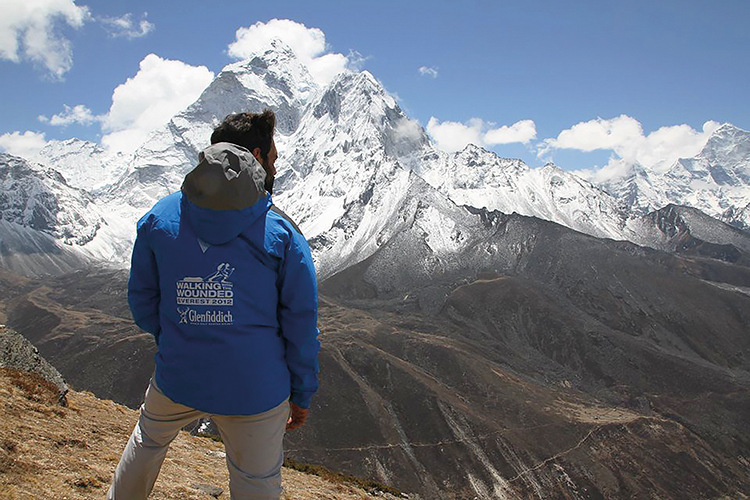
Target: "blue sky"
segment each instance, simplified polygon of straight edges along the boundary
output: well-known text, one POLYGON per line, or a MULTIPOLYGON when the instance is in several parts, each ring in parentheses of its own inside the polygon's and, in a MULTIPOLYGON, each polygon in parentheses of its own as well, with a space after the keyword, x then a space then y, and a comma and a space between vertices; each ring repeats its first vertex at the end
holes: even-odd
POLYGON ((135 126, 141 132, 161 120, 143 88, 113 100, 113 90, 141 72, 145 82, 144 60, 151 54, 152 80, 162 74, 189 76, 159 90, 162 115, 173 112, 166 104, 183 105, 167 94, 171 91, 189 97, 234 59, 228 52, 239 28, 272 26, 271 19, 289 19, 311 30, 318 28, 325 38, 325 51, 314 55, 339 54, 350 64, 370 71, 398 100, 409 116, 427 128, 440 148, 454 151, 468 142, 477 142, 503 156, 519 157, 534 167, 550 160, 569 170, 636 162, 654 165, 696 152, 718 123, 729 122, 747 130, 750 126, 747 86, 750 79, 750 3, 745 0, 617 1, 387 1, 372 2, 310 1, 123 2, 71 0, 4 0, 0 7, 0 88, 3 112, 0 116, 0 148, 17 152, 19 143, 74 137, 115 144, 113 133, 125 139, 135 126), (182 65, 167 66, 168 61, 180 61, 182 65))

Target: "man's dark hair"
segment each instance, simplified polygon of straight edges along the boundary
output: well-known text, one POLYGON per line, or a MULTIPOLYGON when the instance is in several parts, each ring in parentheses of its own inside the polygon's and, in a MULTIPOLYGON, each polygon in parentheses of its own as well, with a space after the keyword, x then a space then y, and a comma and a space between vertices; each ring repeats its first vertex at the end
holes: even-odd
POLYGON ((242 146, 251 151, 256 147, 260 148, 261 157, 266 160, 271 148, 275 125, 275 115, 269 108, 260 113, 240 113, 227 115, 222 123, 214 129, 210 139, 212 144, 227 142, 242 146))

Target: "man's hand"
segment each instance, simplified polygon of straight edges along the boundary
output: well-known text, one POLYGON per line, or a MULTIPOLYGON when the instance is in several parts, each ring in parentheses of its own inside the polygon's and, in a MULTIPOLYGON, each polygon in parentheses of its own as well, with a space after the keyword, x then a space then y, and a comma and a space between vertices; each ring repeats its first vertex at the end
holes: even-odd
POLYGON ((294 430, 302 426, 305 422, 308 416, 309 410, 300 407, 294 403, 290 402, 290 415, 286 425, 286 431, 294 430))

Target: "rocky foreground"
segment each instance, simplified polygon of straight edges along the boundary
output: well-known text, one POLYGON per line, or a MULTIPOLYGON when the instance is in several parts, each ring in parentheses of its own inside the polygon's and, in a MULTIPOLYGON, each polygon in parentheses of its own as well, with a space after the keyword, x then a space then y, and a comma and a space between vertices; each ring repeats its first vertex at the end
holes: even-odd
MULTIPOLYGON (((66 407, 60 404, 58 388, 37 374, 0 367, 0 499, 101 499, 105 495, 122 449, 137 418, 138 412, 116 403, 98 399, 89 392, 68 391, 66 407)), ((182 432, 172 444, 150 499, 192 499, 229 498, 228 478, 222 444, 182 432)), ((284 498, 291 500, 397 498, 389 494, 380 492, 371 493, 345 482, 335 482, 285 467, 283 473, 284 498)))

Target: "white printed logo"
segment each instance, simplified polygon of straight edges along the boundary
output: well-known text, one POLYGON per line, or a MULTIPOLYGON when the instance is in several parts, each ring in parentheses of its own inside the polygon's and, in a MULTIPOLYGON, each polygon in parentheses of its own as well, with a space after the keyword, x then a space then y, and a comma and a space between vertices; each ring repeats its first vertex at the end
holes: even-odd
POLYGON ((231 311, 227 311, 217 310, 200 312, 194 309, 188 308, 177 308, 177 310, 180 315, 180 324, 207 325, 233 325, 233 317, 231 311))
POLYGON ((180 315, 180 324, 185 324, 189 321, 187 316, 188 314, 191 310, 190 308, 186 308, 182 309, 181 308, 177 308, 177 310, 180 315))
MULTIPOLYGON (((176 282, 177 305, 183 305, 216 306, 233 306, 233 283, 227 279, 234 272, 235 268, 231 267, 229 263, 222 263, 217 268, 215 272, 205 278, 197 277, 186 277, 176 282)), ((181 315, 181 323, 184 323, 183 319, 185 314, 178 307, 178 311, 181 315)))

